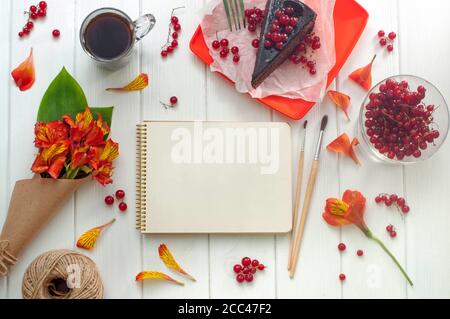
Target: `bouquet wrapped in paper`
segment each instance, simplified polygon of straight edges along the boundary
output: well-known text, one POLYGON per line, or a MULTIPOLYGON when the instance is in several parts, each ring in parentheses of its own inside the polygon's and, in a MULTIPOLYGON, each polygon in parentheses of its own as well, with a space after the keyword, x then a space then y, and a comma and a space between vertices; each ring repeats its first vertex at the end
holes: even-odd
POLYGON ((36 175, 32 179, 18 181, 13 191, 7 217, 0 236, 0 276, 6 276, 10 266, 14 265, 27 246, 82 184, 93 178, 103 185, 112 183, 113 162, 119 155, 118 144, 109 139, 110 126, 113 108, 89 108, 84 94, 80 86, 64 68, 51 84, 44 96, 39 109, 37 122, 35 126, 35 138, 34 143, 38 152, 30 170, 36 175))

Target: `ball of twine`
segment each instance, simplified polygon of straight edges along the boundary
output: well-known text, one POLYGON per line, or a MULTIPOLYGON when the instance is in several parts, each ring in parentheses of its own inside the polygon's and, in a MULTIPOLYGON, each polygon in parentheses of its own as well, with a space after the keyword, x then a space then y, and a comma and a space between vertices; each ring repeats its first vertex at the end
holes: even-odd
POLYGON ((89 258, 79 253, 69 250, 53 250, 45 253, 36 258, 30 265, 25 272, 23 280, 22 293, 24 299, 102 299, 103 295, 103 285, 95 263, 89 258))

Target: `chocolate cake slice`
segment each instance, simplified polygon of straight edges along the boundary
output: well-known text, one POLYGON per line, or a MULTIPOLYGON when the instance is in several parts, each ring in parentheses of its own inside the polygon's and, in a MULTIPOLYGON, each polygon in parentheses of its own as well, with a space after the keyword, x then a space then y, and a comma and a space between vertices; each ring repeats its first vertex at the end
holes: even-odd
POLYGON ((296 48, 308 34, 312 32, 317 15, 313 10, 303 3, 297 0, 268 0, 265 9, 266 15, 262 25, 260 40, 254 71, 252 77, 252 86, 256 88, 273 72, 284 62, 289 58, 296 48))

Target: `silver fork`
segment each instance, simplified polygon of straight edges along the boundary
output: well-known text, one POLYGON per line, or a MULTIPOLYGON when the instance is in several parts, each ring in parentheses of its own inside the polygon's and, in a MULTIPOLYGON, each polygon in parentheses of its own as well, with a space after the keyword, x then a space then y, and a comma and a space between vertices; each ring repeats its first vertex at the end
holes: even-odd
POLYGON ((246 27, 245 10, 244 4, 244 0, 223 0, 223 2, 227 18, 230 31, 233 31, 233 25, 234 27, 235 32, 236 31, 241 29, 241 24, 245 29, 246 27))

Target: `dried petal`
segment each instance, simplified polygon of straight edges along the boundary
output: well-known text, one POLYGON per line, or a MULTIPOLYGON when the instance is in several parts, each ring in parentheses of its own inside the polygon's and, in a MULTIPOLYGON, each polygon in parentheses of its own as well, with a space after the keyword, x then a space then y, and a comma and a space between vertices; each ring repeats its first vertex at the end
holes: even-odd
POLYGON ((26 60, 20 64, 17 68, 13 70, 11 74, 17 86, 21 91, 25 91, 31 88, 35 81, 35 71, 33 59, 33 49, 31 49, 30 54, 26 60))
POLYGON ((120 88, 111 88, 105 89, 108 91, 124 92, 141 90, 145 89, 148 85, 149 82, 148 75, 144 73, 142 73, 137 77, 130 83, 124 87, 120 88))
POLYGON ((167 267, 185 276, 193 281, 196 281, 196 279, 183 270, 178 264, 172 254, 168 248, 165 244, 161 244, 163 245, 160 245, 158 251, 159 251, 159 255, 161 259, 165 264, 167 267))
POLYGON ((95 246, 96 242, 98 238, 105 229, 116 221, 116 219, 114 219, 108 223, 101 226, 99 226, 90 230, 86 232, 80 236, 77 242, 77 247, 88 250, 92 250, 95 246))
POLYGON ((342 154, 349 157, 353 159, 353 160, 356 164, 361 165, 360 161, 358 159, 354 150, 354 146, 355 146, 359 144, 358 138, 354 138, 351 143, 347 134, 345 132, 328 145, 327 148, 330 151, 342 154))
POLYGON ((329 98, 333 101, 334 104, 344 112, 348 120, 350 121, 350 119, 348 113, 348 106, 349 108, 351 97, 343 93, 336 91, 329 90, 328 93, 329 98))
POLYGON ((135 279, 136 281, 151 280, 165 280, 179 285, 184 286, 184 283, 178 281, 163 273, 155 271, 145 271, 138 274, 135 279))
POLYGON ((349 75, 349 78, 354 81, 361 86, 367 91, 369 91, 372 86, 372 75, 371 75, 373 63, 376 57, 376 55, 375 55, 372 60, 369 64, 363 67, 356 70, 349 75))

